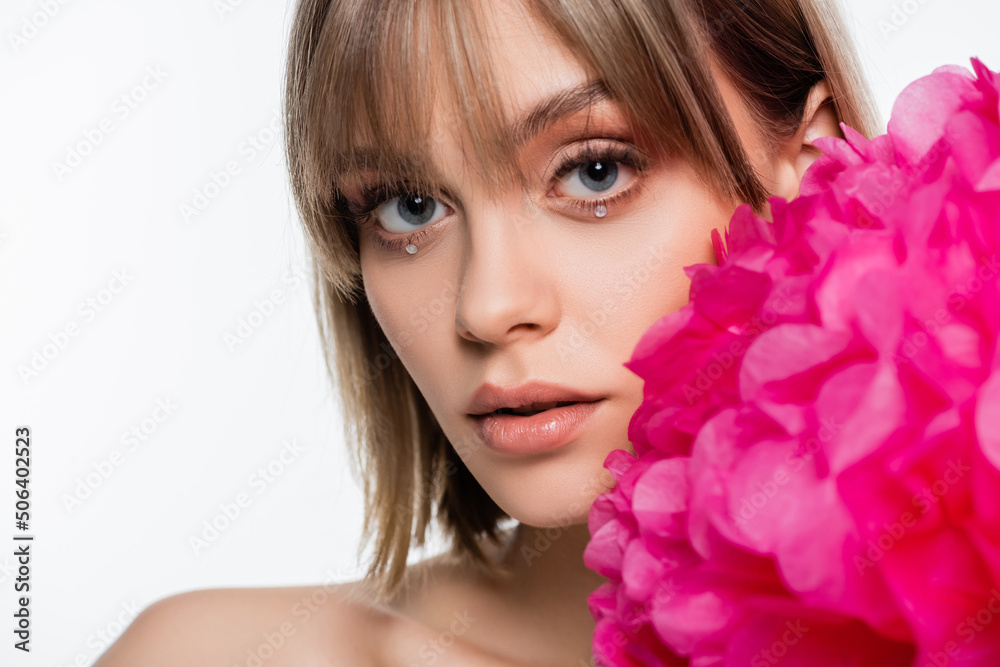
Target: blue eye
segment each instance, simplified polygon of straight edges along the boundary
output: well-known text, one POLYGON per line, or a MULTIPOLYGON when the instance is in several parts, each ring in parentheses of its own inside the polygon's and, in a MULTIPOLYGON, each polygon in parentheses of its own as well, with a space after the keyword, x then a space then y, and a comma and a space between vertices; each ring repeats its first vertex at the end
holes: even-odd
POLYGON ((432 198, 417 194, 404 194, 385 201, 375 209, 375 214, 387 232, 405 234, 421 227, 438 221, 447 213, 447 207, 439 203, 432 198))
POLYGON ((587 165, 582 165, 578 170, 578 174, 582 183, 587 187, 598 192, 602 192, 612 187, 617 179, 618 171, 618 165, 614 162, 608 161, 606 162, 592 162, 587 165))
POLYGON ((587 151, 590 153, 568 161, 557 173, 563 195, 576 198, 588 198, 615 190, 630 182, 636 174, 637 170, 633 165, 633 160, 630 155, 619 155, 614 153, 606 155, 597 155, 592 151, 587 151))
MULTIPOLYGON (((637 176, 648 169, 649 159, 627 139, 602 137, 591 139, 562 159, 561 164, 545 182, 552 188, 546 196, 549 207, 571 214, 603 217, 642 191, 644 182, 637 176)), ((421 239, 432 238, 443 230, 436 223, 453 212, 452 207, 419 191, 425 187, 403 178, 393 183, 361 184, 355 198, 345 197, 349 216, 359 228, 364 230, 371 242, 387 251, 402 252, 407 243, 419 244, 421 239)), ((431 185, 430 191, 440 191, 431 185)))

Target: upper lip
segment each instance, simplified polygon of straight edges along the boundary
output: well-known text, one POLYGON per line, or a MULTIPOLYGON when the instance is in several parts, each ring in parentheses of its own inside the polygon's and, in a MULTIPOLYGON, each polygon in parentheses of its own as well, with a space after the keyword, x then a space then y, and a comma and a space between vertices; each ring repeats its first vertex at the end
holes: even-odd
POLYGON ((482 384, 474 393, 467 407, 467 412, 473 416, 481 416, 502 408, 515 408, 536 403, 561 402, 569 401, 578 402, 589 402, 603 398, 581 390, 552 383, 537 381, 532 381, 513 387, 503 387, 489 383, 482 384))

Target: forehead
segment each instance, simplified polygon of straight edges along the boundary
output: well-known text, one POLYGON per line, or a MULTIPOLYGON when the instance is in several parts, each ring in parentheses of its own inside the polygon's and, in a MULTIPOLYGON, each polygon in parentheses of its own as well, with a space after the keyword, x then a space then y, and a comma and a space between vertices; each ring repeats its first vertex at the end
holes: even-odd
MULTIPOLYGON (((590 79, 593 74, 552 29, 538 18, 524 2, 510 0, 481 0, 478 21, 484 34, 483 56, 489 59, 504 111, 508 120, 519 116, 536 102, 558 90, 570 87, 590 79)), ((439 67, 444 59, 440 55, 435 59, 439 67)))
POLYGON ((428 180, 440 181, 440 164, 433 164, 429 156, 449 146, 448 165, 460 160, 466 168, 487 170, 501 184, 517 177, 516 154, 530 136, 543 129, 553 116, 584 108, 609 96, 606 86, 562 40, 522 2, 506 0, 482 0, 478 2, 421 4, 412 15, 399 15, 385 22, 386 43, 399 47, 398 53, 373 61, 377 83, 360 103, 354 117, 370 121, 354 124, 352 133, 340 145, 352 147, 355 164, 365 164, 368 175, 407 172, 407 180, 426 175, 428 180))

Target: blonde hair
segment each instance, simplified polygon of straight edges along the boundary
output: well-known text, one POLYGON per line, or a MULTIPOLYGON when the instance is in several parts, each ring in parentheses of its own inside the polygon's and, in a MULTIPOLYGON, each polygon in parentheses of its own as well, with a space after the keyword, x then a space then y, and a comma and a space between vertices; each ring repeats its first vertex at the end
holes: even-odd
MULTIPOLYGON (((478 538, 497 539, 497 523, 506 516, 473 477, 443 431, 375 319, 362 289, 358 236, 340 187, 365 169, 390 182, 404 177, 415 189, 434 181, 434 169, 426 159, 431 114, 429 94, 442 72, 467 130, 476 163, 501 185, 524 180, 505 121, 487 50, 480 4, 464 0, 299 0, 290 36, 284 105, 288 161, 294 197, 309 239, 314 264, 316 309, 329 373, 342 392, 353 465, 362 473, 365 509, 363 542, 376 541, 367 577, 379 599, 389 598, 401 582, 410 548, 422 545, 433 517, 437 517, 455 552, 489 568, 478 538)), ((709 52, 728 75, 759 122, 763 136, 787 137, 798 128, 809 89, 822 78, 828 80, 837 117, 870 138, 876 131, 874 107, 837 4, 827 0, 535 0, 527 5, 594 72, 637 129, 669 152, 685 157, 720 194, 760 209, 768 195, 754 171, 707 65, 709 52)))

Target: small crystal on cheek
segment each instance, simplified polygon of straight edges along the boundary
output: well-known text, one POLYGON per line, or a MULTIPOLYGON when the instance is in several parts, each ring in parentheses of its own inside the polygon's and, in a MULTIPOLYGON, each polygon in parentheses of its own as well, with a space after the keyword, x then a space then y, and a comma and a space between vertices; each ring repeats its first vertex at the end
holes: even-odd
POLYGON ((606 206, 602 205, 598 205, 594 210, 595 217, 603 218, 607 214, 607 210, 606 206))

